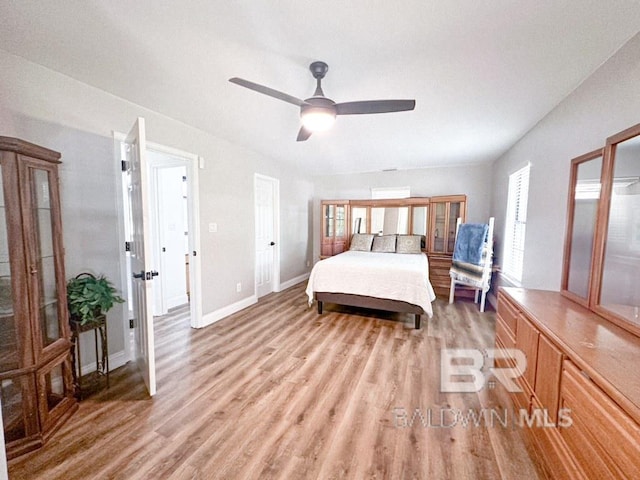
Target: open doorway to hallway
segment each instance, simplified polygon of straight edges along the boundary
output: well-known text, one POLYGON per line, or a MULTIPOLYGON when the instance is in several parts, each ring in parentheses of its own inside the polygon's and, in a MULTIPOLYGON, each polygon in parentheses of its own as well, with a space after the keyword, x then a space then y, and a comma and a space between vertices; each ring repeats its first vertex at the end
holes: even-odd
POLYGON ((167 154, 149 150, 148 157, 150 172, 150 203, 151 216, 150 221, 154 254, 154 263, 157 270, 162 272, 153 284, 154 296, 153 317, 165 315, 176 308, 187 309, 190 297, 189 266, 190 255, 189 249, 187 169, 181 160, 167 154))
MULTIPOLYGON (((149 207, 145 221, 149 228, 149 267, 153 288, 149 289, 149 309, 154 317, 171 315, 195 328, 202 327, 202 302, 201 297, 198 174, 204 163, 203 159, 192 154, 146 141, 145 157, 144 196, 149 207), (170 210, 168 205, 177 207, 170 210)), ((123 190, 121 216, 121 240, 126 247, 121 257, 123 289, 127 289, 128 305, 132 305, 132 276, 129 247, 135 226, 131 219, 128 200, 130 185, 129 173, 123 162, 122 184, 123 190)), ((125 357, 134 361, 133 337, 134 312, 130 310, 125 322, 125 357)), ((123 152, 126 147, 123 135, 113 134, 123 152)))

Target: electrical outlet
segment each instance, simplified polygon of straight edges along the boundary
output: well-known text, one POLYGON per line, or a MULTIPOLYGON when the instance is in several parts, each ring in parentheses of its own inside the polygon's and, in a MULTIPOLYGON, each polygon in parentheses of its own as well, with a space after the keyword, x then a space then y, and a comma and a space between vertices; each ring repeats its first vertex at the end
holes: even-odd
POLYGON ((218 229, 217 223, 209 223, 209 232, 212 233, 216 233, 218 229))
POLYGON ((242 286, 240 282, 238 282, 236 286, 236 290, 238 293, 242 291, 241 290, 242 286))
POLYGON ((308 259, 306 262, 306 267, 310 267, 311 263, 308 259))

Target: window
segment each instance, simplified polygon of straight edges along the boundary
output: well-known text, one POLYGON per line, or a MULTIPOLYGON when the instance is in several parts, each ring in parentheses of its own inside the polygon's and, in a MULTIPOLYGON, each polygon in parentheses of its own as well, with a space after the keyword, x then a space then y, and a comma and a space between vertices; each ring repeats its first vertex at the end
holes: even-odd
POLYGON ((528 165, 510 175, 509 182, 505 232, 505 243, 504 252, 503 273, 508 277, 520 283, 522 279, 526 222, 528 195, 530 166, 528 165))
POLYGON ((371 189, 372 199, 389 199, 410 198, 410 187, 372 187, 371 189))

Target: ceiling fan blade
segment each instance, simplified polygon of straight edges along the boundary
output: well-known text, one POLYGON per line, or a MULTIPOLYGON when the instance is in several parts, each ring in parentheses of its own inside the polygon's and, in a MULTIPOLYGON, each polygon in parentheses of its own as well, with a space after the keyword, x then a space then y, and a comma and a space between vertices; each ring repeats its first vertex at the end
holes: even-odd
POLYGON ((413 110, 415 107, 415 100, 374 100, 370 101, 360 101, 340 103, 335 105, 337 115, 368 114, 395 112, 413 110))
POLYGON ((235 77, 229 79, 229 81, 236 84, 283 101, 299 106, 307 104, 302 100, 287 94, 265 86, 239 78, 235 77))
POLYGON ((311 136, 312 132, 312 131, 309 130, 302 126, 299 131, 297 138, 298 143, 299 142, 301 141, 305 141, 311 136))

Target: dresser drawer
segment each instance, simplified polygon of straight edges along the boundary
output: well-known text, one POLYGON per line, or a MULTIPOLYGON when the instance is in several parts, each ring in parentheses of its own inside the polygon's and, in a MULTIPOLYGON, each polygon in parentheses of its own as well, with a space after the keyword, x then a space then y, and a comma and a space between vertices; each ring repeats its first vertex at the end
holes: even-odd
POLYGON ((512 332, 506 325, 499 314, 496 318, 495 327, 496 337, 505 348, 514 349, 516 344, 515 339, 512 332))
POLYGON ((498 299, 498 303, 497 312, 500 317, 505 325, 511 332, 512 336, 515 338, 516 334, 518 310, 503 294, 499 294, 498 299))
POLYGON ((640 478, 640 426, 630 417, 608 396, 588 378, 583 375, 571 361, 564 361, 563 366, 561 392, 561 407, 570 410, 573 423, 570 427, 560 429, 560 433, 585 474, 589 478, 640 478))

